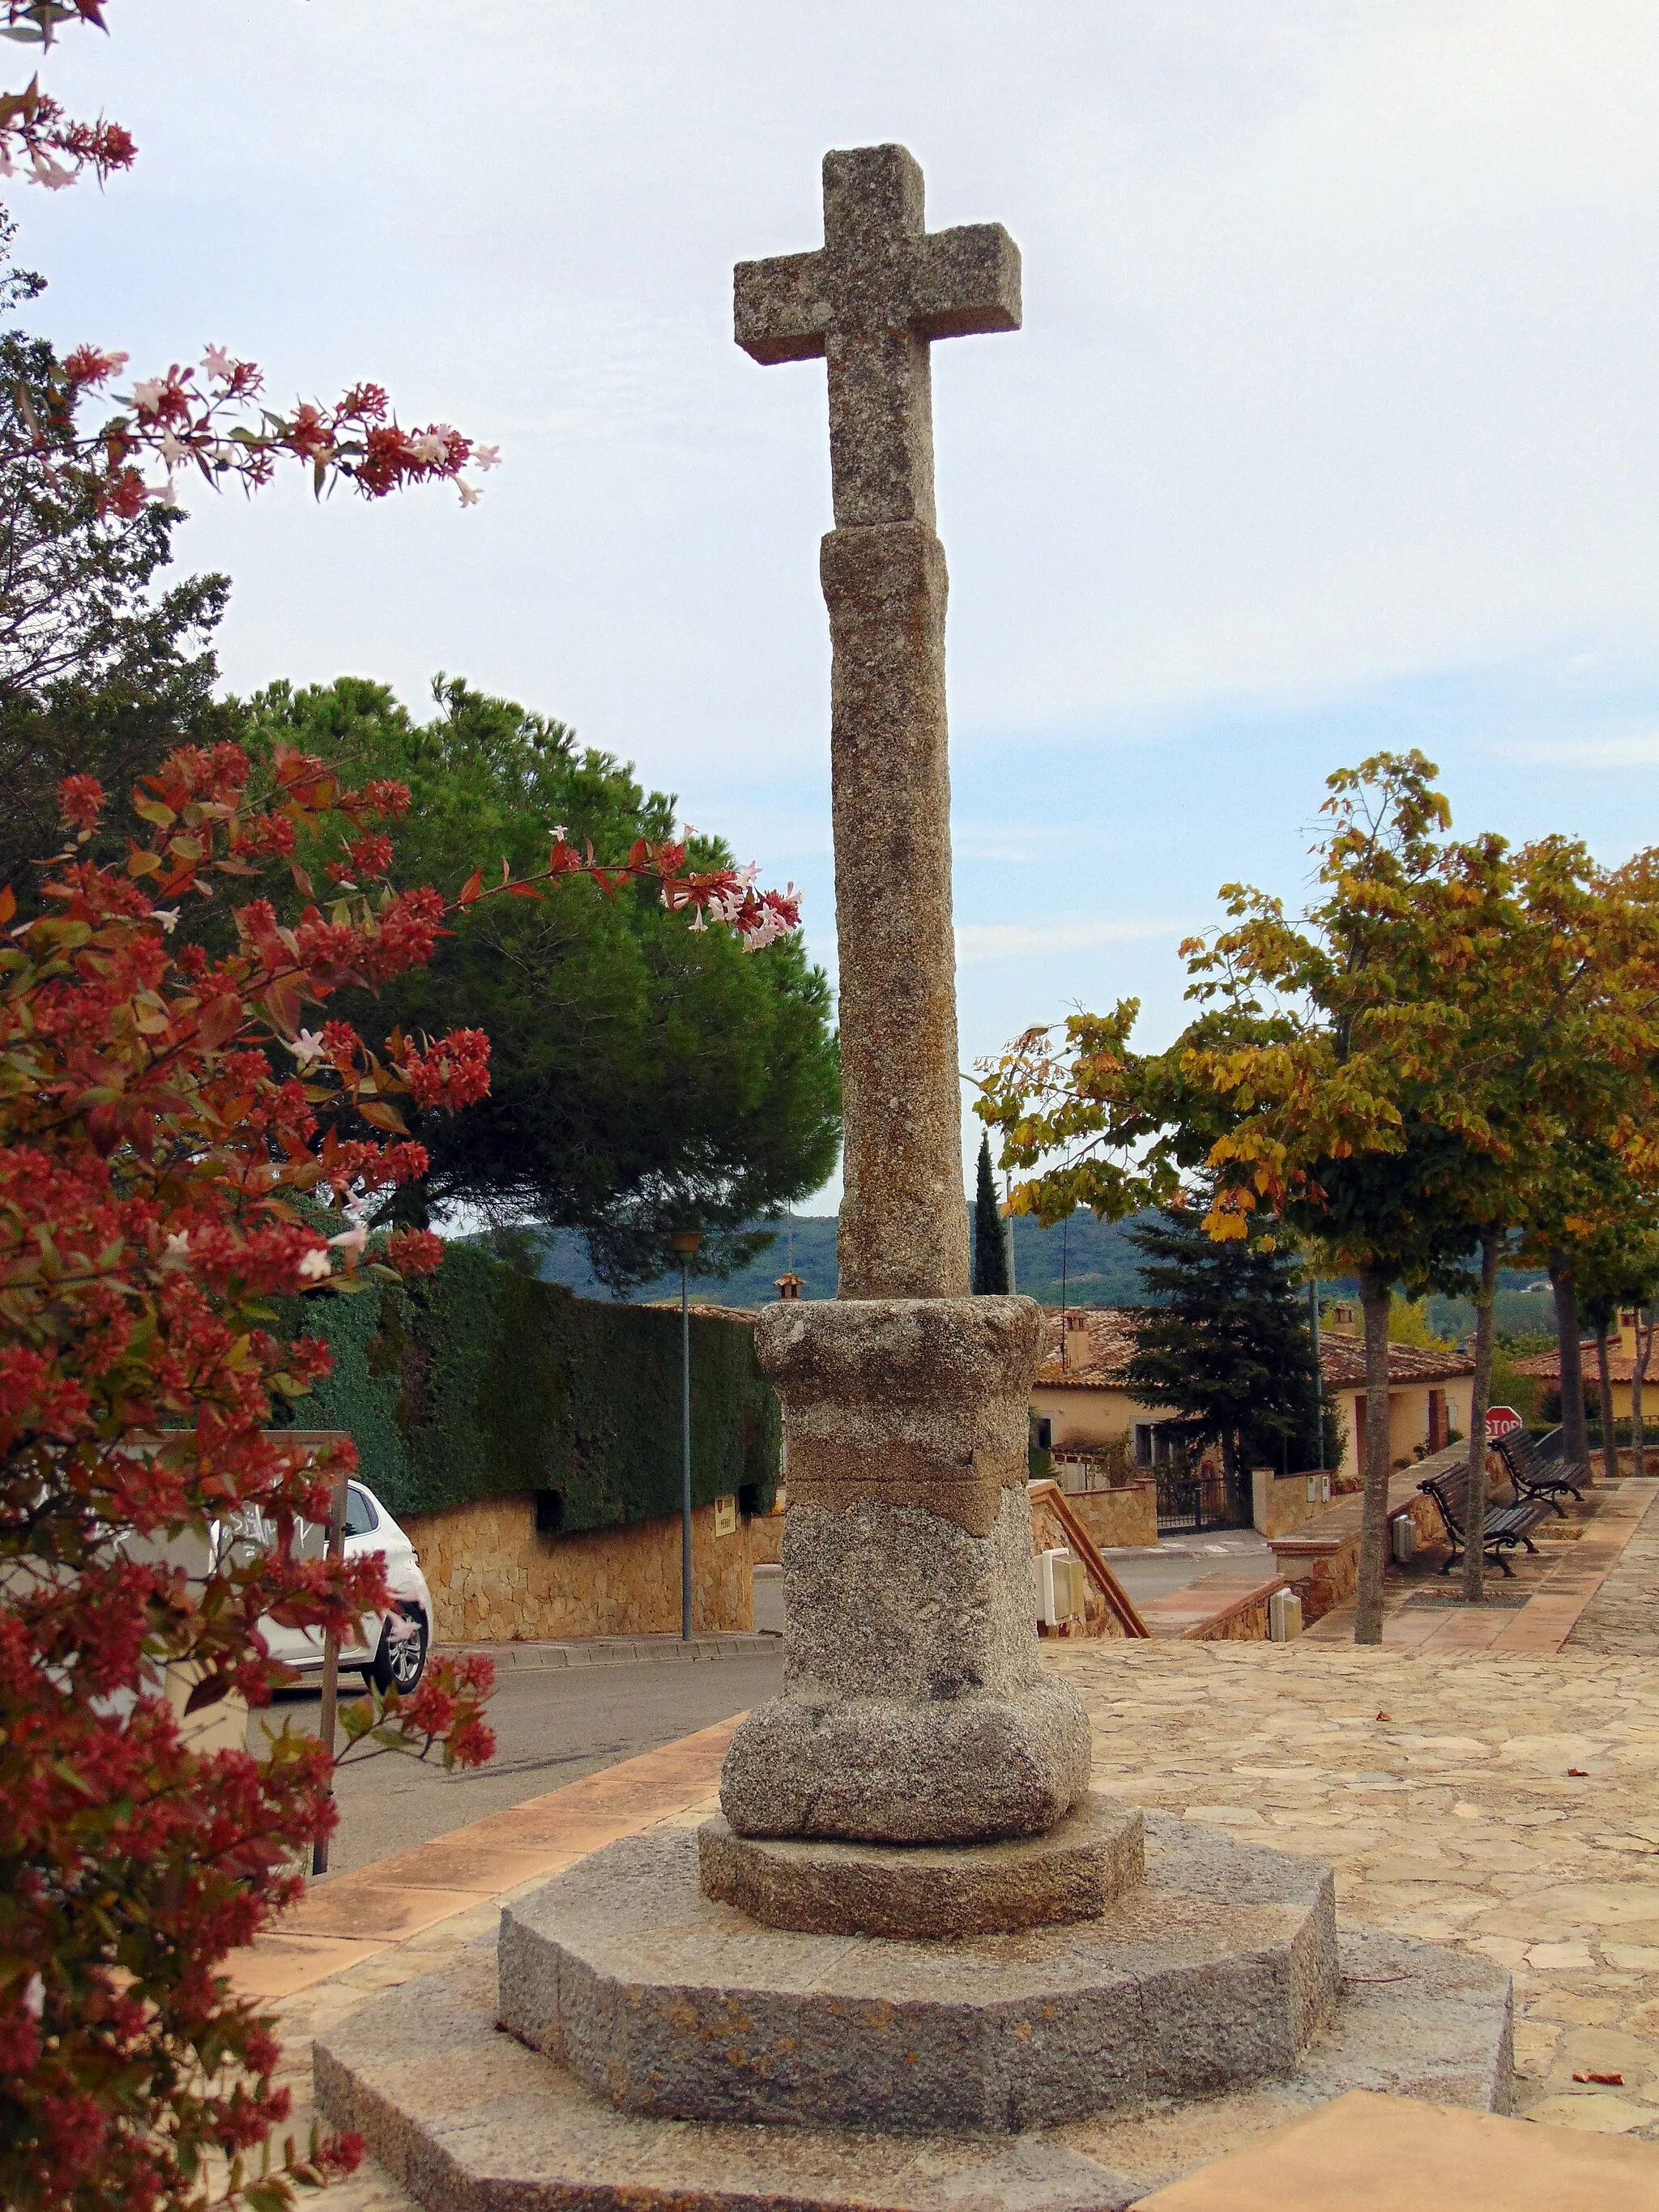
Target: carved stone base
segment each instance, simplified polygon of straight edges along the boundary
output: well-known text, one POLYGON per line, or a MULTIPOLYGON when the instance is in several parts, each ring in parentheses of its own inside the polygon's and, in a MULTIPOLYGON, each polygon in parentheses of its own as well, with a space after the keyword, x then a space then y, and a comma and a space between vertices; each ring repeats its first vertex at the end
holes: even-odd
POLYGON ((1097 1917, 1069 1924, 932 1942, 777 1932, 701 1893, 694 1832, 653 1832, 611 1844, 502 1913, 499 1955, 501 2023, 626 2111, 678 2118, 952 2135, 1006 2133, 1291 2070, 1311 2033, 1335 2008, 1337 1948, 1329 1870, 1294 1856, 1237 1845, 1197 1826, 1149 1819, 1146 1875, 1097 1917))
POLYGON ((1039 1311, 1027 1298, 987 1298, 784 1303, 763 1311, 756 1332, 758 1356, 783 1401, 790 1495, 781 1549, 788 1626, 784 1694, 756 1710, 737 1731, 721 1781, 721 1811, 737 1834, 910 1844, 983 1842, 1042 1832, 1068 1813, 1088 1783, 1090 1748, 1087 1717, 1073 1686, 1042 1671, 1036 1634, 1030 1512, 1026 1490, 1027 1403, 1038 1346, 1039 1311))
POLYGON ((975 1846, 890 1846, 738 1837, 723 1819, 710 1820, 698 1832, 700 1885, 704 1894, 772 1929, 823 1934, 853 1934, 915 1939, 967 1936, 1097 1918, 1143 1877, 1143 1815, 1098 1793, 1089 1792, 1059 1825, 1044 1835, 975 1846))
MULTIPOLYGON (((1243 2142, 1356 2087, 1500 2112, 1509 2108, 1511 2063, 1509 1977, 1487 1962, 1376 1931, 1349 1931, 1326 1950, 1328 1874, 1161 1816, 1146 1816, 1152 1917, 1145 1952, 1108 1998, 1098 1941, 1066 1975, 1062 1959, 1081 1929, 921 1946, 754 1932, 746 1949, 738 1915, 696 1898, 688 1834, 679 1877, 689 1925, 721 1930, 715 1952, 658 1949, 645 1988, 571 2008, 570 2026, 603 2060, 603 2088, 496 2025, 556 2007, 542 1961, 539 1999, 515 1947, 477 1946, 445 1972, 390 1991, 315 2039, 316 2101, 329 2123, 362 2132, 370 2152, 428 2212, 754 2212, 757 2205, 834 2212, 1115 2212, 1243 2142), (706 2043, 706 2068, 763 2089, 769 2033, 791 2003, 846 2030, 840 2126, 693 2122, 659 2117, 666 2075, 653 2088, 642 2069, 658 2036, 662 1983, 687 1965, 680 2044, 706 2043), (1072 1984, 1023 2072, 998 2071, 994 2049, 1021 2057, 1024 2039, 995 2037, 996 2002, 1020 1960, 1072 1984), (1264 1864, 1284 1866, 1320 1893, 1301 1911, 1320 1938, 1299 1976, 1285 1955, 1285 1920, 1264 1947, 1261 1916, 1297 1911, 1259 1901, 1264 1864), (1076 2115, 1047 2124, 1012 2101, 1017 2087, 1041 2105, 1046 2047, 1076 2115), (917 2133, 919 2072, 971 2130, 917 2133), (1232 1962, 1197 1956, 1204 1929, 1215 1942, 1231 1896, 1232 1962), (763 2003, 757 1988, 792 1951, 791 1985, 763 2003), (931 1955, 927 2001, 901 1966, 931 1955), (1297 1988, 1304 2008, 1334 2007, 1298 2039, 1297 1988), (649 2110, 616 2096, 631 2082, 659 2100, 649 2110), (858 1959, 893 1966, 871 1986, 858 1959), (963 2026, 976 2007, 987 2032, 975 2039, 963 2026)), ((664 1865, 647 1852, 626 1881, 617 1846, 600 1855, 611 1871, 573 1920, 592 1912, 607 1887, 632 1915, 664 1865)), ((781 2063, 772 2095, 790 2103, 792 2077, 781 2063)))

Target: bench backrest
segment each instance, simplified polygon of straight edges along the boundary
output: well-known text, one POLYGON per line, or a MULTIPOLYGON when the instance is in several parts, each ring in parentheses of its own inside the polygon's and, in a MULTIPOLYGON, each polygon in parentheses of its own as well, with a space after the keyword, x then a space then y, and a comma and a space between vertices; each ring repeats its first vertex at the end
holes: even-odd
POLYGON ((1468 1489, 1468 1471, 1466 1466, 1426 1480, 1419 1485, 1419 1491, 1433 1495, 1441 1504, 1449 1519, 1461 1528, 1467 1506, 1468 1489))

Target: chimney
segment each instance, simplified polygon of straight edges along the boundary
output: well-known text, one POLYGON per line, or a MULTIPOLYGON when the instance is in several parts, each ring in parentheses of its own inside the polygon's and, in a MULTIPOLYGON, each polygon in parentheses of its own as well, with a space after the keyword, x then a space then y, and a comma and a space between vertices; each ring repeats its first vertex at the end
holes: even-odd
POLYGON ((780 1300, 786 1301, 799 1300, 805 1280, 791 1270, 775 1280, 775 1285, 780 1300))

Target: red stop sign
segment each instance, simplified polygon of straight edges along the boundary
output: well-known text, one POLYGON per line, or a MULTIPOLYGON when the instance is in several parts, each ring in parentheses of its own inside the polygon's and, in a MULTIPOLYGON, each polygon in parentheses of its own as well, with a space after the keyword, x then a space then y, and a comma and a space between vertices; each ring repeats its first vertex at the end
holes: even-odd
POLYGON ((1490 1407, 1486 1419, 1486 1430, 1488 1439, 1492 1440, 1522 1428, 1524 1424, 1521 1416, 1514 1408, 1505 1406, 1490 1407))

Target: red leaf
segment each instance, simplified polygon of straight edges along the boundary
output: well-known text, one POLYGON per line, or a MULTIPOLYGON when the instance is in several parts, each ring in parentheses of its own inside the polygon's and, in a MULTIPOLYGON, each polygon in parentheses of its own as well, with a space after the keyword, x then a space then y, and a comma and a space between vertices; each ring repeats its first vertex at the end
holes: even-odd
POLYGON ((0 926, 11 920, 16 910, 16 904, 14 894, 9 886, 0 890, 0 926))
POLYGON ((380 1101, 359 1098, 356 1104, 361 1116, 373 1126, 405 1136, 409 1134, 407 1125, 394 1108, 380 1101))
POLYGON ((469 906, 477 900, 480 894, 482 886, 482 870, 475 870, 464 886, 459 896, 458 903, 463 907, 469 906))
POLYGON ((524 883, 519 883, 509 885, 509 894, 538 901, 543 900, 544 894, 532 885, 524 883))

